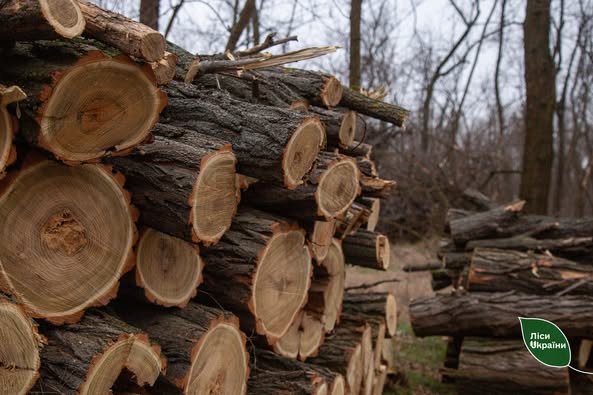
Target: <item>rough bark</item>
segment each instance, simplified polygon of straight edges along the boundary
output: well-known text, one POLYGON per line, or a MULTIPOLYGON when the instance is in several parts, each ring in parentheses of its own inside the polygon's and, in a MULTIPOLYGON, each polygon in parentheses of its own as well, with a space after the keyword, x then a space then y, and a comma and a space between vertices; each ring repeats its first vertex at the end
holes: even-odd
POLYGON ((72 38, 82 34, 85 27, 85 22, 77 1, 71 0, 54 1, 50 0, 6 0, 0 6, 0 41, 26 41, 50 39, 61 37, 72 38))
POLYGON ((287 110, 242 102, 232 98, 228 94, 217 91, 203 91, 191 85, 172 82, 164 88, 169 98, 169 103, 161 118, 161 122, 193 130, 232 142, 238 161, 237 172, 262 180, 274 182, 293 188, 302 183, 302 179, 311 168, 325 137, 318 119, 287 110))
POLYGON ((367 293, 361 293, 347 291, 344 295, 342 314, 347 317, 357 317, 366 321, 374 325, 378 325, 382 323, 386 324, 386 332, 390 337, 394 336, 397 328, 397 308, 395 298, 392 294, 388 293, 373 292, 367 293))
POLYGON ((116 169, 124 174, 127 180, 126 188, 132 193, 133 203, 140 209, 142 222, 146 225, 171 235, 191 242, 216 243, 229 227, 238 203, 238 193, 235 183, 235 166, 236 160, 229 143, 211 136, 198 134, 190 130, 158 123, 152 131, 156 136, 152 142, 135 148, 124 157, 114 157, 109 159, 116 169))
POLYGON ((369 231, 360 228, 356 233, 345 238, 342 245, 347 263, 354 265, 367 267, 382 270, 387 270, 390 265, 390 244, 388 238, 381 234, 369 231))
POLYGON ((111 153, 124 151, 144 141, 147 137, 166 101, 163 94, 155 85, 150 67, 137 65, 125 56, 110 57, 93 46, 79 40, 64 41, 58 40, 30 43, 17 43, 14 48, 4 52, 0 68, 0 83, 18 84, 29 97, 20 103, 22 113, 19 135, 29 142, 51 152, 60 159, 73 163, 95 160, 111 153))
POLYGON ((589 295, 593 294, 593 267, 576 263, 549 255, 540 255, 507 250, 483 249, 478 249, 474 251, 466 288, 471 291, 490 292, 496 292, 515 291, 530 294, 548 295, 571 294, 589 295))
POLYGON ((13 163, 16 159, 16 149, 13 143, 14 136, 18 130, 18 120, 7 111, 6 106, 12 103, 21 101, 26 98, 26 94, 17 86, 13 86, 7 87, 0 84, 0 180, 4 176, 6 167, 13 163))
POLYGON ((152 345, 147 336, 135 328, 104 312, 91 309, 79 323, 58 327, 43 328, 42 332, 47 338, 47 345, 41 350, 41 376, 32 392, 37 393, 55 393, 72 395, 76 393, 89 394, 109 393, 119 375, 126 369, 132 373, 131 378, 138 386, 152 385, 167 365, 158 346, 152 345))
POLYGON ((151 62, 157 61, 165 56, 166 42, 163 36, 157 31, 141 23, 134 21, 114 12, 108 11, 86 1, 82 0, 80 6, 86 20, 85 34, 100 41, 117 48, 128 55, 151 62))
POLYGON ((344 87, 339 105, 348 108, 361 114, 365 115, 399 126, 403 126, 406 118, 409 112, 401 107, 372 98, 371 98, 353 90, 344 87))
POLYGON ((485 394, 491 395, 505 393, 538 395, 559 394, 570 394, 568 368, 555 368, 544 366, 537 361, 528 351, 521 340, 499 340, 475 338, 466 338, 463 342, 460 355, 459 370, 447 370, 447 374, 455 378, 456 388, 460 394, 480 395, 485 394))
POLYGON ((318 116, 325 128, 327 139, 327 148, 331 148, 346 149, 351 146, 357 133, 364 133, 360 130, 365 126, 361 121, 359 116, 353 111, 341 109, 337 111, 332 111, 317 107, 312 107, 308 109, 313 116, 318 116))
POLYGON ((351 89, 356 90, 360 89, 361 85, 361 16, 362 12, 361 8, 362 4, 362 0, 351 0, 350 25, 350 49, 349 53, 350 57, 349 68, 349 84, 351 89))
POLYGON ((447 295, 441 294, 431 297, 419 298, 413 301, 410 306, 410 318, 416 336, 432 336, 436 335, 455 336, 472 336, 521 337, 521 332, 518 317, 537 317, 551 321, 558 325, 568 337, 589 337, 593 336, 593 330, 589 324, 593 318, 593 312, 590 307, 593 302, 593 298, 584 296, 555 296, 525 295, 512 292, 498 293, 469 293, 461 292, 447 295))

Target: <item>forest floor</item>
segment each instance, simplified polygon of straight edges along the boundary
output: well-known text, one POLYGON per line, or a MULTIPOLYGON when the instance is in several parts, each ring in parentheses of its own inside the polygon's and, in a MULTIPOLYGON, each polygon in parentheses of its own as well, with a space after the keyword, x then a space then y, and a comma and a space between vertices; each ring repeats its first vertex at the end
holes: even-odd
POLYGON ((422 272, 406 273, 400 269, 405 265, 421 264, 430 261, 434 261, 438 240, 430 240, 412 244, 400 244, 392 243, 392 263, 388 272, 379 272, 358 267, 351 267, 347 273, 346 286, 350 286, 365 283, 372 283, 387 278, 396 278, 400 281, 380 285, 374 288, 378 291, 391 292, 395 294, 398 304, 398 327, 397 336, 386 342, 385 350, 391 366, 391 373, 385 388, 385 394, 392 395, 455 395, 454 387, 441 383, 439 370, 442 365, 446 350, 446 338, 440 337, 416 338, 409 322, 408 308, 409 302, 415 298, 433 294, 431 283, 431 276, 429 272, 422 272))

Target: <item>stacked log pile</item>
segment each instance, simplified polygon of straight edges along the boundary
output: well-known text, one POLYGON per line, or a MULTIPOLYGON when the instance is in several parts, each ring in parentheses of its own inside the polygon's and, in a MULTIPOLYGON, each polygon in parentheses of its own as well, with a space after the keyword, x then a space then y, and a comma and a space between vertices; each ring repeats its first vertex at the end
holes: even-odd
POLYGON ((384 270, 389 266, 389 240, 373 231, 379 219, 380 200, 395 183, 380 178, 370 157, 371 147, 355 140, 364 135, 362 114, 402 126, 407 111, 347 89, 332 75, 280 66, 284 63, 326 53, 329 49, 309 49, 275 57, 259 52, 275 44, 271 38, 262 45, 227 58, 223 55, 195 56, 169 43, 157 31, 85 1, 10 0, 0 5, 0 219, 0 394, 52 393, 69 394, 129 393, 134 394, 381 394, 386 370, 381 352, 384 338, 395 334, 397 311, 393 295, 351 293, 344 290, 346 263, 384 270))
POLYGON ((425 266, 433 272, 433 288, 440 291, 434 296, 413 301, 410 308, 411 320, 415 333, 419 336, 451 336, 444 368, 444 377, 454 381, 462 393, 493 393, 507 392, 537 394, 566 394, 571 392, 571 382, 568 368, 559 369, 543 366, 530 355, 522 340, 519 317, 542 318, 555 323, 568 337, 573 349, 572 367, 590 371, 591 338, 593 334, 593 232, 593 218, 557 218, 523 213, 524 201, 517 202, 497 207, 488 202, 483 202, 483 211, 450 210, 446 228, 451 239, 443 243, 439 253, 441 261, 425 266))

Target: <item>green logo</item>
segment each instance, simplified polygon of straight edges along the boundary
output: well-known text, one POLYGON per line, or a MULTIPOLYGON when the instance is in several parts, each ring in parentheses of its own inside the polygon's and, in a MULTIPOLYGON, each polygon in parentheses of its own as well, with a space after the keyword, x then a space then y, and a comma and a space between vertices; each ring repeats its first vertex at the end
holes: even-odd
POLYGON ((525 318, 519 317, 524 342, 527 348, 534 358, 543 364, 552 367, 563 368, 569 366, 571 359, 571 352, 568 339, 558 326, 551 322, 543 319, 535 318, 525 318))

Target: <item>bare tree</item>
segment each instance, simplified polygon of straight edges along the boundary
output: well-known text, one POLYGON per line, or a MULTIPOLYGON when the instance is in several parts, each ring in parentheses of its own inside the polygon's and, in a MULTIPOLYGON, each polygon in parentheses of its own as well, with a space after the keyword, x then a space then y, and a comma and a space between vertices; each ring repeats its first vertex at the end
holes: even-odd
POLYGON ((158 30, 159 8, 159 0, 141 0, 140 5, 140 22, 150 27, 155 30, 158 30))
POLYGON ((252 15, 256 8, 255 0, 246 0, 246 1, 240 13, 239 18, 233 26, 232 26, 229 38, 226 45, 225 51, 233 52, 236 48, 238 42, 241 36, 241 35, 248 25, 251 19, 252 15))
POLYGON ((351 89, 359 89, 361 85, 361 12, 362 0, 351 0, 350 27, 350 52, 349 75, 349 81, 351 89))

